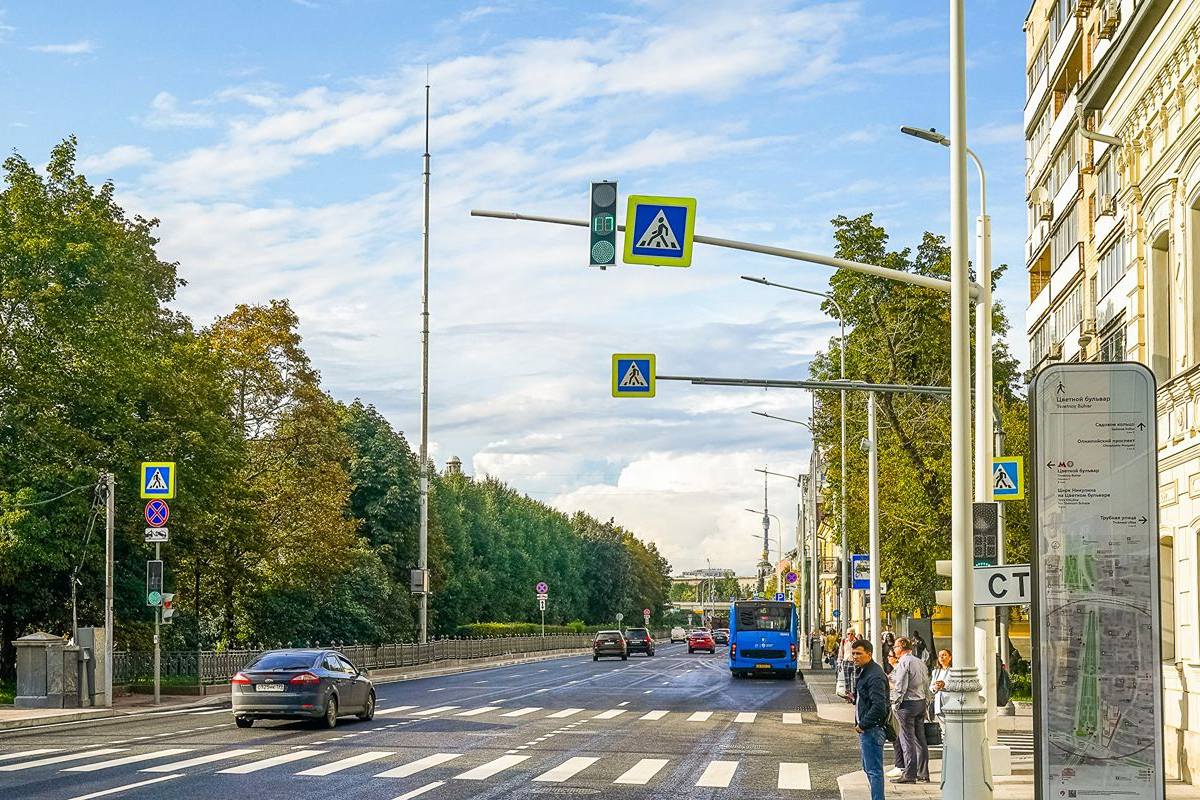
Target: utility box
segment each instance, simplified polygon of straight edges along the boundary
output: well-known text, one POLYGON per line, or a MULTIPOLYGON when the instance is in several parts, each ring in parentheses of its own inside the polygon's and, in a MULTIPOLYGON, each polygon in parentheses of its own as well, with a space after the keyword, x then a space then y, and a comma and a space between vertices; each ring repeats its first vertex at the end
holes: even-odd
POLYGON ((15 707, 38 708, 54 708, 75 707, 79 705, 78 661, 79 646, 67 645, 62 638, 48 633, 38 632, 14 641, 17 652, 17 691, 14 701, 15 707))
POLYGON ((104 627, 84 627, 78 629, 76 635, 76 643, 81 649, 79 654, 80 678, 79 677, 80 701, 81 706, 107 706, 105 694, 106 646, 105 631, 104 627))

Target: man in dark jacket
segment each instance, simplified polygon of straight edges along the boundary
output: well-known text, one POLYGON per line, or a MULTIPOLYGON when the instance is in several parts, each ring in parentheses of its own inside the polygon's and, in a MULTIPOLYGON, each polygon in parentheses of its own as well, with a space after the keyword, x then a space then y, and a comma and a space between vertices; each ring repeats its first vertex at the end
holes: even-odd
POLYGON ((863 769, 867 776, 871 793, 871 800, 884 800, 884 783, 883 754, 885 738, 884 728, 888 720, 890 700, 888 679, 883 669, 872 657, 872 644, 863 638, 852 643, 851 654, 855 669, 856 732, 860 735, 860 746, 863 769))

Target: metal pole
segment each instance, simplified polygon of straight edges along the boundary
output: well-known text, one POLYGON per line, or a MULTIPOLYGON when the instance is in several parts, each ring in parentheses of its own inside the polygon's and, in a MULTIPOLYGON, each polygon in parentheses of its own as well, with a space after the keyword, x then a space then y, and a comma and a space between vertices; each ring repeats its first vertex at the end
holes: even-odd
MULTIPOLYGON (((161 614, 161 604, 155 607, 154 640, 154 705, 160 704, 161 675, 161 651, 160 636, 161 614)), ((155 542, 155 561, 161 561, 161 543, 155 542)), ((162 586, 165 590, 165 579, 162 586)))
POLYGON ((427 643, 428 628, 427 623, 429 582, 427 577, 428 561, 428 525, 429 521, 428 496, 428 394, 429 372, 429 255, 430 179, 429 126, 430 86, 426 83, 426 121, 423 181, 424 205, 423 218, 422 327, 422 379, 420 421, 419 510, 420 518, 418 568, 422 575, 422 589, 418 601, 418 615, 419 643, 427 643))
MULTIPOLYGON (((1010 651, 1009 638, 1010 608, 1004 607, 999 609, 1000 627, 999 641, 1002 661, 1007 665, 1010 651)), ((997 522, 998 541, 997 564, 1006 564, 1005 529, 1005 502, 998 503, 997 522)), ((995 419, 994 434, 994 454, 997 458, 1005 453, 1005 434, 998 414, 995 419)), ((1006 707, 1006 713, 1013 713, 1014 706, 1011 699, 1006 707)))
POLYGON ((943 766, 943 797, 949 800, 989 800, 992 796, 990 759, 980 757, 986 750, 986 716, 974 653, 973 547, 971 524, 971 453, 968 238, 967 232, 965 22, 965 0, 950 0, 950 145, 951 293, 951 452, 953 639, 953 665, 948 686, 948 697, 944 707, 946 726, 943 766))
POLYGON ((112 694, 114 659, 113 622, 114 550, 115 508, 115 475, 111 472, 104 475, 106 505, 105 574, 104 622, 105 632, 104 707, 112 707, 113 703, 112 694))
MULTIPOLYGON (((847 629, 850 603, 849 552, 846 522, 847 511, 846 506, 846 438, 846 390, 840 392, 840 509, 840 525, 842 560, 842 591, 841 631, 844 636, 847 629)), ((836 304, 839 314, 841 362, 840 367, 840 379, 845 381, 845 348, 846 344, 844 315, 836 304)))
POLYGON ((871 392, 867 395, 869 456, 868 467, 869 499, 869 532, 870 608, 871 640, 875 657, 881 665, 887 662, 881 650, 882 627, 881 622, 880 549, 878 479, 878 452, 875 393, 871 392))

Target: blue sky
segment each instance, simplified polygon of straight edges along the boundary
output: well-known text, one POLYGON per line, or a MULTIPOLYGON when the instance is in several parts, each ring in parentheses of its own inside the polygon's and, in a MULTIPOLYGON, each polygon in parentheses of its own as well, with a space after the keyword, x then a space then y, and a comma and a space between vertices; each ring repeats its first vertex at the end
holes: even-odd
MULTIPOLYGON (((124 3, 119 11, 82 4, 0 4, 0 120, 7 145, 38 165, 67 134, 79 137, 80 169, 95 182, 111 179, 126 210, 162 219, 160 251, 188 281, 175 305, 201 326, 238 303, 288 297, 298 311, 307 349, 335 397, 371 401, 416 445, 418 430, 422 114, 426 69, 433 87, 431 443, 438 463, 458 454, 471 474, 492 474, 547 503, 615 519, 656 542, 678 570, 716 564, 748 572, 758 559, 751 536, 760 523, 743 509, 761 504, 761 466, 791 474, 806 465, 811 444, 802 429, 751 416, 752 409, 805 418, 811 406, 806 393, 662 385, 654 401, 611 399, 609 369, 612 352, 655 352, 660 373, 800 378, 837 328, 808 297, 740 282, 745 273, 821 290, 831 273, 824 268, 698 246, 690 270, 624 266, 603 272, 589 270, 583 230, 471 218, 472 207, 584 218, 590 179, 617 179, 622 198, 632 193, 697 197, 697 233, 823 252, 832 250, 830 218, 873 211, 898 245, 917 244, 921 230, 947 231, 949 151, 898 134, 900 124, 948 128, 947 5, 924 3, 436 2, 276 0, 193 4, 124 3)), ((968 4, 968 140, 987 166, 994 261, 1012 265, 998 294, 1014 322, 1013 350, 1024 360, 1023 171, 1024 4, 983 0, 968 4)), ((771 506, 782 511, 784 547, 794 538, 795 484, 772 479, 771 506)))

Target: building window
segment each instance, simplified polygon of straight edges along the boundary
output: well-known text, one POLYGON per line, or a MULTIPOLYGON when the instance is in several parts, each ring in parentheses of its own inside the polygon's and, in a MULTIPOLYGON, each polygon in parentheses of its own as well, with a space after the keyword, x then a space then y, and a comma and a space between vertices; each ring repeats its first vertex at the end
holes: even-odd
POLYGON ((1099 360, 1104 362, 1123 361, 1126 356, 1126 329, 1123 314, 1111 325, 1106 330, 1102 335, 1099 351, 1099 360))
POLYGON ((1048 137, 1053 120, 1053 104, 1048 102, 1038 119, 1029 139, 1029 149, 1028 156, 1030 160, 1035 159, 1039 151, 1048 137))
POLYGON ((1051 254, 1053 269, 1058 267, 1079 242, 1078 223, 1074 202, 1067 211, 1059 225, 1055 230, 1051 244, 1051 254))
POLYGON ((1048 351, 1050 342, 1048 337, 1049 323, 1042 323, 1034 332, 1031 338, 1031 363, 1036 364, 1040 362, 1046 355, 1048 351))
POLYGON ((1032 96, 1035 92, 1046 68, 1048 58, 1047 39, 1043 38, 1042 43, 1034 57, 1033 61, 1027 72, 1028 85, 1027 86, 1027 96, 1032 96))
POLYGON ((1052 165, 1050 185, 1051 189, 1051 196, 1056 195, 1061 188, 1072 175, 1074 170, 1078 163, 1074 134, 1068 135, 1062 147, 1056 154, 1052 165))
MULTIPOLYGON (((1110 157, 1097 170, 1097 195, 1101 200, 1107 195, 1115 198, 1120 190, 1120 178, 1115 159, 1110 157)), ((1102 207, 1097 209, 1097 216, 1105 212, 1102 207)))
POLYGON ((1104 254, 1100 256, 1098 266, 1098 275, 1097 300, 1102 299, 1124 275, 1128 265, 1124 237, 1122 233, 1104 254))
POLYGON ((1082 284, 1078 284, 1068 295, 1064 301, 1056 308, 1053 314, 1054 336, 1054 343, 1063 342, 1068 335, 1080 322, 1082 318, 1082 284))

